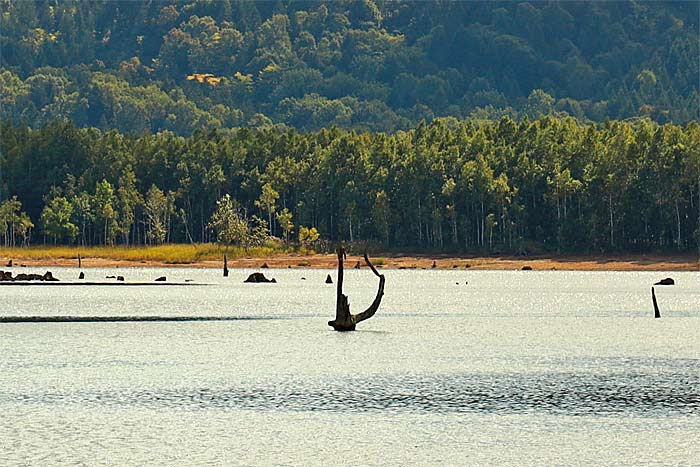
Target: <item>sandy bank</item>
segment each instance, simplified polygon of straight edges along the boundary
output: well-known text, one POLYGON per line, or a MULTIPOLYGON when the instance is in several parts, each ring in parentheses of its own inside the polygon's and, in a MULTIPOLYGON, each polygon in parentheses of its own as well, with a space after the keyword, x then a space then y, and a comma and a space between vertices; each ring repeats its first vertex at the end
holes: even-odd
MULTIPOLYGON (((372 260, 378 267, 388 269, 429 269, 434 266, 439 269, 503 270, 519 270, 526 266, 536 270, 588 270, 611 271, 700 271, 700 263, 695 255, 676 256, 668 255, 583 256, 539 257, 460 257, 437 255, 427 255, 413 256, 397 254, 373 255, 372 260)), ((290 254, 280 254, 266 257, 251 257, 229 258, 229 268, 241 268, 258 269, 265 263, 271 268, 337 268, 336 256, 332 254, 298 255, 290 254)), ((132 261, 93 257, 82 257, 83 268, 96 267, 108 268, 115 267, 191 267, 222 268, 222 261, 201 261, 181 263, 171 263, 156 261, 132 261)), ((77 267, 77 259, 57 258, 24 258, 20 256, 12 258, 15 270, 24 267, 77 267)), ((366 267, 360 256, 349 256, 345 267, 352 268, 358 260, 362 267, 366 267)), ((4 269, 10 258, 0 256, 0 269, 4 269)))

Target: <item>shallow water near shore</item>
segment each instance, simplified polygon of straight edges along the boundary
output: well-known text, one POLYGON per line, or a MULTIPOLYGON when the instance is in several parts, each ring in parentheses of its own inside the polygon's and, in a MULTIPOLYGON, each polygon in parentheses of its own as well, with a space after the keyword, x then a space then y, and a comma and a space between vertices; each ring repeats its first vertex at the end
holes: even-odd
MULTIPOLYGON (((699 273, 386 270, 386 294, 378 313, 352 333, 335 333, 325 324, 334 315, 335 285, 323 284, 328 270, 262 270, 278 284, 243 284, 249 270, 232 270, 229 279, 212 269, 85 269, 87 280, 103 281, 107 275, 123 275, 127 282, 149 281, 164 275, 172 282, 209 285, 141 287, 89 286, 45 287, 2 286, 0 317, 228 317, 227 321, 0 323, 0 458, 8 465, 423 465, 694 465, 700 457, 700 282, 699 273), (656 288, 662 319, 654 320, 649 286, 667 275, 675 278, 677 286, 656 288)), ((370 305, 376 291, 376 278, 367 270, 346 270, 345 292, 355 313, 370 305)), ((61 280, 77 279, 77 269, 51 268, 61 280)))

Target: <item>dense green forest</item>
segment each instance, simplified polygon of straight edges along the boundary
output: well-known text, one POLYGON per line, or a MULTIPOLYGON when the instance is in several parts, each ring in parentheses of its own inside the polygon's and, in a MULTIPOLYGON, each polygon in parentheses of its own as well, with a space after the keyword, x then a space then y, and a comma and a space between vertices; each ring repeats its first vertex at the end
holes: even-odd
POLYGON ((327 240, 370 241, 383 246, 490 252, 534 253, 539 250, 570 252, 688 250, 700 247, 700 123, 661 125, 645 118, 633 122, 581 123, 574 119, 547 116, 537 120, 463 121, 450 117, 420 124, 408 131, 361 133, 334 128, 304 133, 291 129, 270 128, 223 130, 197 130, 188 138, 169 132, 133 137, 114 130, 80 129, 70 123, 54 122, 38 130, 5 122, 0 127, 0 206, 0 234, 6 244, 19 244, 41 239, 86 244, 125 244, 220 241, 244 245, 265 239, 270 233, 279 238, 314 241, 313 227, 327 240), (241 227, 226 231, 222 226, 241 227))
POLYGON ((156 1, 0 0, 0 117, 37 128, 55 119, 70 120, 77 126, 113 129, 136 136, 168 130, 187 137, 198 129, 286 126, 312 131, 334 126, 350 130, 396 132, 439 117, 490 119, 570 115, 584 122, 645 116, 657 122, 682 124, 700 119, 699 1, 525 2, 389 1, 304 1, 160 0, 156 1))
POLYGON ((369 241, 381 246, 488 252, 686 250, 700 248, 700 2, 619 2, 300 1, 164 0, 154 1, 0 0, 0 241, 9 246, 37 241, 116 245, 217 241, 248 246, 275 237, 318 248, 321 241, 369 241))

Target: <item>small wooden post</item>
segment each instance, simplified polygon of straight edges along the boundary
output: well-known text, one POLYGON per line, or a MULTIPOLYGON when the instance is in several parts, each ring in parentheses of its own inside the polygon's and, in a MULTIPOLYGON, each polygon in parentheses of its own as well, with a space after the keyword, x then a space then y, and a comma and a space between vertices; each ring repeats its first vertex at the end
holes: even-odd
POLYGON ((225 254, 223 257, 224 266, 223 264, 223 276, 228 278, 229 272, 227 265, 227 258, 225 254))
POLYGON ((78 262, 79 268, 80 270, 82 266, 81 265, 81 256, 82 255, 78 254, 78 262))
POLYGON ((652 298, 654 310, 654 316, 655 318, 659 318, 661 317, 657 302, 656 296, 655 295, 654 288, 653 286, 651 290, 652 292, 652 298))

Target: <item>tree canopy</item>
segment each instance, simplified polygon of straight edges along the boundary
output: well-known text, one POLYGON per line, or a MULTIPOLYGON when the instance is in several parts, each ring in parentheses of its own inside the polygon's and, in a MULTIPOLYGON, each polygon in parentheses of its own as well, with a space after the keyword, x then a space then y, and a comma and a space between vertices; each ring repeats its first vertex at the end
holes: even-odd
POLYGON ((554 115, 596 121, 646 116, 660 123, 684 123, 700 119, 699 3, 695 1, 543 2, 364 1, 290 1, 176 0, 121 2, 62 0, 0 0, 0 117, 37 127, 56 119, 69 119, 79 126, 139 135, 166 130, 187 136, 199 128, 213 129, 286 125, 307 131, 333 126, 360 131, 405 131, 422 121, 443 117, 494 119, 554 115))
POLYGON ((452 118, 438 119, 395 134, 355 132, 333 128, 304 133, 279 128, 197 131, 187 138, 166 132, 133 138, 118 132, 76 128, 72 123, 55 122, 36 130, 6 122, 0 125, 0 194, 0 233, 7 244, 25 236, 33 221, 54 241, 90 244, 129 244, 220 241, 227 244, 256 244, 269 234, 285 239, 296 238, 309 249, 321 238, 328 240, 370 241, 386 246, 470 251, 527 253, 545 249, 559 252, 685 250, 698 248, 700 212, 700 126, 696 121, 683 125, 656 123, 648 119, 583 124, 572 118, 546 116, 535 120, 463 121, 452 118))

